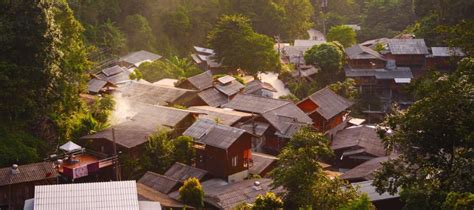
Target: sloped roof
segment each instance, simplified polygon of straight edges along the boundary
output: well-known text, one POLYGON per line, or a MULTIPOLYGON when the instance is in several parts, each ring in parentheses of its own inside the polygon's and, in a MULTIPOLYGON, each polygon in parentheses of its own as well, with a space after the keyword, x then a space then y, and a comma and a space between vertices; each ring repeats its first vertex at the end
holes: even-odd
POLYGON ((234 95, 242 90, 245 86, 239 82, 235 80, 235 77, 234 80, 230 81, 228 79, 224 80, 227 82, 228 80, 229 82, 225 84, 217 83, 215 86, 215 88, 224 94, 228 96, 230 96, 234 95))
POLYGON ((188 81, 195 87, 199 90, 204 90, 213 86, 213 80, 212 73, 209 71, 207 71, 200 74, 187 78, 188 81))
POLYGON ((425 55, 429 54, 428 49, 425 43, 424 39, 389 39, 388 41, 388 45, 390 53, 396 55, 425 55))
POLYGON ((338 114, 344 111, 354 104, 353 103, 341 96, 335 93, 327 87, 326 87, 307 97, 316 104, 318 105, 318 109, 314 110, 327 120, 331 119, 338 114))
POLYGON ((352 183, 352 186, 360 188, 357 190, 361 193, 366 193, 368 196, 370 201, 375 202, 373 201, 378 201, 382 200, 398 198, 399 197, 398 193, 391 195, 387 192, 380 194, 377 192, 376 191, 376 187, 372 185, 373 181, 366 181, 362 182, 352 183))
POLYGON ((395 67, 397 68, 392 70, 382 69, 357 69, 347 68, 345 69, 345 73, 346 77, 374 77, 377 79, 385 79, 406 78, 413 78, 412 70, 408 67, 395 67))
POLYGON ((224 125, 217 124, 211 120, 201 119, 197 121, 182 134, 184 135, 193 137, 195 141, 204 144, 223 149, 227 149, 241 136, 245 133, 245 130, 237 128, 224 125))
POLYGON ((162 56, 144 50, 140 50, 140 51, 133 52, 127 55, 120 58, 120 60, 132 64, 137 67, 142 63, 145 62, 152 62, 156 60, 161 58, 162 56))
POLYGON ((389 160, 389 156, 383 156, 385 157, 380 157, 374 158, 363 163, 351 169, 339 177, 346 180, 362 179, 367 180, 372 180, 374 177, 374 172, 382 167, 381 163, 386 161, 389 160))
POLYGON ((371 48, 358 44, 357 44, 353 46, 345 49, 345 51, 346 55, 350 58, 349 59, 357 60, 355 59, 377 59, 384 60, 383 56, 381 55, 376 51, 371 49, 371 48))
POLYGON ((218 107, 228 102, 228 97, 214 88, 211 88, 207 89, 198 93, 198 95, 207 105, 215 107, 218 107))
POLYGON ((122 72, 126 70, 126 69, 117 65, 114 66, 106 68, 101 71, 105 76, 109 77, 117 74, 122 72))
POLYGON ((294 104, 292 102, 284 100, 270 98, 244 94, 238 94, 228 103, 222 106, 226 108, 231 108, 236 110, 260 114, 274 127, 281 133, 285 135, 291 136, 292 132, 290 128, 295 127, 292 125, 299 124, 311 124, 312 120, 301 110, 294 104))
POLYGON ((47 185, 35 186, 35 191, 34 210, 53 210, 76 209, 105 209, 128 210, 139 210, 139 206, 136 185, 135 181, 114 181, 112 182, 80 183, 81 184, 69 184, 47 185))
POLYGON ((184 183, 185 180, 192 177, 196 178, 201 181, 208 172, 205 170, 196 168, 182 163, 176 162, 165 172, 164 176, 166 176, 178 181, 184 183))
POLYGON ((251 81, 246 84, 243 93, 246 94, 250 94, 263 89, 273 92, 277 92, 275 88, 270 84, 256 79, 251 81))
POLYGON ((19 174, 12 174, 12 167, 0 168, 0 186, 3 186, 13 184, 32 182, 37 181, 54 178, 58 176, 57 172, 54 168, 52 162, 41 162, 37 163, 23 165, 19 165, 18 168, 19 174))
POLYGON ((271 191, 278 194, 283 192, 282 188, 272 189, 271 185, 272 181, 271 179, 261 178, 263 179, 257 179, 245 180, 238 182, 227 184, 229 185, 218 186, 210 188, 203 188, 204 192, 204 200, 209 203, 218 208, 223 209, 233 209, 239 204, 244 203, 253 203, 258 195, 262 195, 266 193, 271 191), (257 187, 253 184, 258 181, 261 184, 257 187))
POLYGON ((158 202, 164 207, 177 208, 182 209, 185 205, 182 203, 174 199, 169 197, 168 195, 155 190, 152 188, 143 184, 139 183, 137 183, 137 188, 138 198, 140 201, 143 200, 157 201, 158 202))
POLYGON ((107 81, 102 80, 94 78, 92 78, 88 83, 88 91, 92 93, 99 93, 101 89, 105 87, 107 83, 107 81))
POLYGON ((175 103, 178 99, 188 97, 192 97, 192 95, 196 94, 196 91, 192 90, 178 88, 167 86, 147 84, 137 82, 133 82, 129 84, 119 88, 121 95, 126 99, 136 102, 140 102, 153 105, 167 105, 173 103, 175 103))
POLYGON ((115 74, 111 76, 106 76, 105 74, 101 73, 100 73, 96 75, 99 79, 115 84, 119 84, 124 83, 130 81, 130 76, 131 72, 127 70, 124 70, 119 73, 115 74))
POLYGON ((235 127, 237 127, 246 130, 247 132, 252 134, 256 136, 262 136, 267 130, 270 126, 270 124, 263 122, 256 121, 254 122, 248 122, 244 124, 240 123, 235 127))
POLYGON ((212 49, 202 47, 194 46, 193 47, 196 51, 196 52, 204 54, 214 54, 214 50, 212 49))
MULTIPOLYGON (((191 114, 189 111, 167 107, 136 103, 131 111, 137 113, 126 121, 112 127, 115 129, 115 137, 116 143, 127 148, 132 148, 148 141, 148 137, 159 129, 172 129, 185 118, 191 114)), ((109 128, 94 134, 81 137, 81 139, 106 139, 113 142, 112 133, 112 128, 109 128)))
POLYGON ((335 137, 330 147, 334 150, 339 150, 344 149, 349 151, 346 152, 358 151, 353 154, 358 154, 363 152, 379 157, 386 156, 386 151, 384 145, 382 141, 379 137, 376 131, 376 127, 363 125, 361 126, 353 126, 337 132, 335 137))
POLYGON ((275 156, 270 155, 256 152, 253 152, 252 155, 253 163, 252 167, 249 168, 249 173, 252 174, 256 174, 260 175, 261 173, 279 159, 275 156))
POLYGON ((306 40, 296 39, 294 42, 294 46, 298 46, 311 47, 315 45, 318 45, 326 42, 327 41, 313 40, 306 40))
POLYGON ((459 56, 465 56, 465 54, 460 48, 444 47, 431 47, 432 53, 433 56, 438 57, 442 57, 459 56))
POLYGON ((239 121, 243 118, 247 118, 252 116, 252 115, 248 113, 231 110, 230 109, 218 108, 210 106, 192 106, 194 107, 189 107, 189 110, 200 112, 206 114, 199 115, 200 120, 201 119, 205 119, 214 120, 218 118, 220 123, 225 125, 229 125, 230 126, 239 121))
POLYGON ((162 175, 149 171, 148 170, 137 182, 145 185, 159 192, 167 194, 173 191, 175 187, 179 184, 179 181, 170 177, 162 175))
POLYGON ((218 82, 222 84, 226 84, 236 80, 235 78, 229 75, 224 75, 226 76, 219 77, 217 80, 218 82))

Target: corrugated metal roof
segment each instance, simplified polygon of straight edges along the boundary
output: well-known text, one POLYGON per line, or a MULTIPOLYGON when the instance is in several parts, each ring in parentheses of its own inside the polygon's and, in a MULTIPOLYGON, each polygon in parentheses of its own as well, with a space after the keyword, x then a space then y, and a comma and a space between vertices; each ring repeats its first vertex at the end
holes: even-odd
POLYGON ((270 98, 257 96, 248 94, 238 94, 228 103, 221 107, 234 109, 240 111, 250 112, 257 113, 263 113, 277 108, 290 103, 289 101, 270 98))
POLYGON ((162 193, 167 194, 171 192, 176 188, 179 183, 180 182, 176 179, 166 176, 149 171, 148 170, 137 182, 145 185, 153 189, 162 193))
POLYGON ((383 56, 381 55, 376 51, 371 49, 371 48, 358 44, 351 47, 345 49, 345 51, 346 55, 350 58, 349 59, 357 60, 355 59, 377 59, 384 60, 383 56))
POLYGON ((167 105, 175 103, 178 99, 185 98, 191 98, 195 95, 197 91, 166 86, 160 85, 145 84, 137 82, 132 82, 129 84, 123 86, 119 88, 120 93, 123 98, 135 102, 139 102, 154 105, 167 105))
POLYGON ((318 107, 316 110, 317 114, 318 113, 322 116, 327 120, 331 119, 333 117, 349 108, 353 103, 350 101, 339 95, 335 93, 327 87, 326 87, 314 93, 308 97, 309 99, 318 105, 318 107))
POLYGON ((97 209, 132 210, 139 210, 139 206, 136 185, 135 181, 120 181, 116 182, 104 182, 92 183, 70 184, 51 185, 35 186, 35 191, 34 210, 63 210, 68 209, 72 210, 97 209))
POLYGON ((294 46, 301 46, 310 47, 324 43, 326 43, 326 41, 312 40, 306 40, 296 39, 294 42, 294 46))
POLYGON ((351 169, 339 177, 346 180, 356 179, 360 179, 371 180, 375 177, 373 176, 375 171, 382 167, 381 163, 385 162, 385 161, 389 160, 389 156, 383 156, 385 157, 380 157, 369 160, 351 169))
POLYGON ((253 163, 252 167, 249 168, 249 173, 251 174, 255 174, 259 175, 273 163, 277 161, 279 159, 275 156, 274 156, 266 154, 254 152, 252 154, 253 163))
POLYGON ((196 89, 200 90, 204 90, 213 86, 213 80, 212 73, 209 71, 207 71, 200 74, 190 77, 187 79, 196 89))
POLYGON ((126 69, 117 65, 113 66, 108 68, 106 68, 101 71, 105 76, 109 77, 115 75, 124 71, 126 71, 126 69))
POLYGON ((189 110, 200 112, 205 114, 198 115, 200 119, 205 119, 214 120, 219 119, 219 123, 230 126, 244 118, 248 118, 252 116, 252 115, 248 113, 231 110, 222 108, 218 108, 210 106, 192 106, 194 107, 189 107, 189 110))
POLYGON ((58 174, 56 170, 51 162, 41 162, 37 163, 23 165, 19 165, 18 168, 19 173, 13 175, 11 167, 0 168, 0 186, 3 186, 13 184, 32 182, 37 181, 54 178, 58 176, 58 174))
POLYGON ((102 80, 94 78, 88 82, 88 91, 91 93, 99 93, 102 88, 104 88, 107 83, 107 81, 102 80))
POLYGON ((226 76, 219 77, 217 80, 219 83, 224 84, 224 85, 236 80, 235 78, 229 75, 224 75, 226 76))
POLYGON ((228 97, 214 88, 209 88, 209 89, 199 92, 198 95, 207 105, 215 107, 218 107, 228 102, 228 97))
POLYGON ((376 79, 385 79, 406 78, 413 78, 413 75, 410 68, 408 67, 396 67, 398 68, 392 70, 382 69, 355 69, 347 68, 345 69, 345 73, 346 77, 376 77, 376 79))
POLYGON ((224 125, 217 124, 211 120, 201 119, 197 121, 182 134, 184 135, 193 137, 195 141, 204 144, 223 149, 227 149, 241 136, 247 131, 237 128, 224 125))
POLYGON ((247 132, 252 134, 256 136, 264 136, 262 135, 266 132, 270 125, 269 124, 264 122, 260 122, 256 121, 257 122, 248 122, 245 124, 240 124, 236 126, 247 131, 247 132))
POLYGON ((180 182, 184 183, 185 180, 192 177, 196 178, 201 181, 208 172, 205 170, 196 168, 182 163, 176 162, 165 172, 164 176, 166 176, 179 181, 180 182))
POLYGON ((156 60, 161 58, 162 56, 143 50, 139 50, 141 51, 133 52, 120 58, 120 60, 132 64, 137 67, 142 63, 145 62, 152 62, 156 60))
POLYGON ((358 191, 362 193, 366 193, 368 196, 370 201, 378 201, 382 200, 398 198, 400 196, 397 194, 391 195, 388 193, 379 194, 376 190, 375 186, 372 185, 372 181, 366 181, 362 182, 359 182, 351 184, 356 187, 360 187, 358 191))
POLYGON ((460 48, 442 47, 432 47, 432 55, 436 57, 442 57, 459 56, 465 56, 465 54, 460 48))
POLYGON ((363 149, 367 153, 379 157, 385 156, 386 152, 385 147, 382 141, 379 137, 376 131, 376 127, 363 125, 361 126, 353 126, 345 129, 336 133, 335 137, 331 144, 331 149, 336 150, 345 150, 350 151, 359 149, 363 149))
MULTIPOLYGON (((239 82, 235 80, 235 77, 234 80, 224 84, 219 83, 215 85, 215 88, 224 94, 228 96, 231 96, 236 94, 240 92, 245 86, 239 82)), ((229 80, 224 80, 227 81, 229 80)))
POLYGON ((424 39, 389 39, 388 42, 388 46, 391 54, 400 55, 425 55, 429 54, 428 49, 425 43, 424 39))
POLYGON ((196 46, 192 47, 196 50, 196 52, 200 53, 209 54, 214 54, 214 50, 213 49, 205 48, 196 46))

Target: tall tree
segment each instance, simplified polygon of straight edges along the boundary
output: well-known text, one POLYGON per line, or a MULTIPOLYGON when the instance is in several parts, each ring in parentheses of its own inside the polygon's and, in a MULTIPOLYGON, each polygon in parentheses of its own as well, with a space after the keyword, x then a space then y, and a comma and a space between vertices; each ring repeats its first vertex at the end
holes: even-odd
POLYGON ((304 58, 306 63, 314 65, 320 68, 317 79, 318 85, 321 88, 338 81, 342 79, 341 71, 343 66, 344 58, 343 47, 337 42, 328 42, 313 47, 305 53, 304 58))
POLYGON ((250 74, 255 75, 259 72, 270 71, 276 71, 279 67, 279 60, 278 55, 273 48, 274 43, 271 38, 254 32, 250 24, 250 20, 244 16, 238 15, 227 15, 221 17, 217 24, 209 34, 208 38, 210 46, 215 50, 217 60, 222 61, 222 64, 235 69, 240 68, 250 74))
POLYGON ((332 180, 326 176, 319 162, 324 158, 330 157, 333 154, 328 145, 328 141, 324 135, 316 132, 308 127, 302 127, 291 139, 279 155, 278 166, 271 172, 271 176, 274 180, 273 184, 276 188, 280 186, 285 188, 288 192, 284 195, 285 207, 290 209, 305 208, 311 207, 315 209, 337 209, 350 200, 357 197, 354 189, 346 182, 338 179, 332 180))
POLYGON ((143 50, 154 51, 156 43, 156 39, 152 32, 152 31, 146 18, 140 15, 136 14, 134 15, 126 16, 124 24, 123 29, 127 38, 128 46, 130 50, 143 50))
POLYGON ((331 27, 327 36, 328 41, 337 41, 343 45, 345 48, 350 47, 356 43, 356 34, 354 30, 351 27, 343 25, 341 25, 337 26, 331 27))
POLYGON ((185 181, 182 187, 179 188, 179 196, 182 201, 186 204, 190 205, 198 209, 200 209, 204 207, 204 193, 202 189, 202 187, 198 179, 193 177, 186 180, 185 181))
MULTIPOLYGON (((401 197, 405 202, 408 208, 435 209, 441 209, 441 206, 449 192, 455 192, 459 193, 470 192, 474 189, 474 179, 472 175, 474 164, 473 158, 474 142, 473 138, 474 124, 474 104, 472 98, 474 91, 474 61, 471 57, 461 61, 457 70, 453 75, 440 77, 430 83, 423 83, 423 87, 431 91, 404 112, 398 112, 387 119, 385 126, 392 130, 392 135, 383 136, 388 148, 394 148, 401 154, 398 158, 383 164, 382 170, 376 174, 375 184, 379 192, 388 192, 393 193, 401 190, 401 197)), ((427 91, 418 91, 422 93, 427 91)))

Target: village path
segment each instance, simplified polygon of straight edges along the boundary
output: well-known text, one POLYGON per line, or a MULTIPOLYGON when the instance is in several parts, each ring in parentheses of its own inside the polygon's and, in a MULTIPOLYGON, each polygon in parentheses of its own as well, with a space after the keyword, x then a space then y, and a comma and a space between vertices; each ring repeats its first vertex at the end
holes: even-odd
POLYGON ((280 80, 278 78, 278 73, 270 72, 266 72, 268 73, 259 73, 258 76, 262 82, 266 82, 272 85, 277 91, 277 92, 273 94, 273 98, 278 98, 281 96, 287 95, 290 93, 289 89, 285 87, 284 83, 280 80))

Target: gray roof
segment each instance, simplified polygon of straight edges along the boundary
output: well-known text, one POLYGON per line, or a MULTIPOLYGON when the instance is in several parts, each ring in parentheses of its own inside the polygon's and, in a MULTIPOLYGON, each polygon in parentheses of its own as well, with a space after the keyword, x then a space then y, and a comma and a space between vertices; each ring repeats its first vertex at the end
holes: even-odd
POLYGON ((50 179, 54 178, 58 176, 58 174, 51 162, 41 162, 37 163, 23 165, 19 165, 18 168, 19 173, 13 175, 11 167, 0 168, 0 186, 3 186, 13 184, 24 183, 44 180, 46 179, 50 179))
POLYGON ((207 105, 215 107, 218 107, 228 102, 228 97, 214 88, 209 88, 209 89, 199 92, 198 95, 207 105))
POLYGON ((366 193, 368 196, 370 201, 375 202, 373 201, 377 201, 389 199, 399 198, 399 195, 397 194, 391 195, 388 193, 378 194, 380 193, 376 192, 376 188, 372 185, 372 181, 366 181, 362 182, 359 182, 351 184, 356 187, 359 187, 359 190, 357 190, 361 193, 366 193))
POLYGON ((189 178, 193 177, 199 179, 197 180, 202 180, 204 177, 208 172, 205 170, 196 168, 182 163, 177 162, 171 166, 165 173, 164 176, 166 176, 175 180, 177 180, 182 183, 189 178))
POLYGON ((319 72, 318 68, 317 68, 313 66, 310 67, 306 69, 296 70, 291 73, 293 77, 300 77, 300 73, 301 73, 301 77, 310 77, 314 75, 319 72))
POLYGON ((167 194, 173 191, 179 183, 179 180, 169 177, 165 175, 161 175, 150 171, 147 171, 137 182, 145 185, 159 192, 167 194))
POLYGON ((196 50, 196 52, 204 54, 208 54, 209 55, 214 54, 214 50, 213 49, 205 48, 196 46, 192 47, 196 50))
POLYGON ((109 77, 117 74, 122 72, 126 70, 126 69, 117 65, 107 68, 103 69, 101 72, 107 77, 109 77))
POLYGON ((428 49, 425 43, 424 39, 389 39, 388 42, 388 46, 391 54, 398 55, 425 55, 429 54, 428 49))
POLYGON ((219 83, 215 85, 215 88, 224 94, 228 96, 231 96, 236 94, 242 90, 245 86, 239 82, 235 80, 235 77, 234 80, 230 81, 227 79, 224 81, 229 82, 224 84, 219 83))
POLYGON ((331 119, 338 114, 348 109, 354 103, 335 93, 327 87, 326 87, 307 97, 316 104, 318 105, 318 109, 314 110, 327 120, 331 119))
POLYGON ((227 149, 241 136, 247 132, 242 129, 237 128, 224 125, 217 124, 211 120, 201 119, 197 121, 182 134, 184 135, 193 137, 195 141, 204 144, 223 149, 227 149))
POLYGON ((88 91, 92 93, 99 93, 101 89, 105 87, 107 83, 107 81, 102 80, 94 78, 92 78, 88 83, 88 91))
POLYGON ((153 105, 168 105, 174 103, 179 99, 184 98, 192 98, 193 95, 196 94, 196 91, 192 90, 178 88, 167 86, 161 85, 145 84, 137 82, 131 82, 130 84, 120 87, 120 91, 123 98, 136 102, 140 102, 153 105))
POLYGON ((270 124, 263 122, 258 122, 260 121, 251 122, 251 121, 244 124, 238 124, 236 127, 246 130, 247 132, 252 134, 256 136, 263 136, 263 135, 267 130, 270 126, 270 124))
POLYGON ((386 152, 385 147, 382 141, 379 137, 376 131, 376 127, 363 125, 361 126, 353 126, 337 132, 335 137, 331 144, 331 149, 336 150, 345 150, 353 155, 359 154, 364 152, 378 157, 386 156, 386 152))
POLYGON ((205 119, 214 120, 218 118, 220 123, 225 125, 229 125, 230 126, 243 119, 244 118, 248 118, 252 116, 252 115, 248 113, 231 110, 230 109, 218 108, 210 106, 192 106, 194 107, 189 107, 189 110, 196 111, 205 114, 199 115, 200 120, 201 119, 205 119))
POLYGON ((275 156, 270 155, 256 152, 253 152, 252 155, 253 164, 252 167, 249 168, 249 173, 252 174, 257 174, 259 175, 265 170, 278 160, 279 159, 275 156))
POLYGON ((195 87, 199 90, 203 90, 209 88, 213 86, 213 80, 212 73, 209 71, 207 71, 202 73, 188 78, 187 80, 195 87))
POLYGON ((112 133, 112 128, 115 128, 115 139, 117 144, 127 148, 132 148, 148 141, 148 137, 159 129, 169 129, 174 127, 188 116, 191 115, 191 112, 184 110, 167 107, 149 105, 147 104, 135 103, 132 110, 130 112, 135 114, 127 119, 126 121, 112 127, 96 133, 94 134, 82 137, 82 139, 106 139, 113 142, 112 133))
POLYGON ((227 84, 231 82, 236 80, 235 78, 229 75, 225 75, 225 76, 220 77, 216 80, 220 83, 223 84, 227 84))
POLYGON ((263 89, 273 92, 277 92, 275 88, 270 84, 256 79, 251 81, 246 84, 244 89, 243 93, 248 94, 250 94, 263 89))
POLYGON ((156 60, 161 58, 162 56, 143 50, 139 50, 141 51, 133 52, 120 58, 120 60, 132 64, 137 67, 142 63, 145 62, 152 62, 156 60))
POLYGON ((410 68, 408 67, 395 67, 397 68, 392 70, 384 69, 355 69, 347 68, 345 69, 345 73, 346 77, 374 77, 377 79, 385 79, 406 78, 413 78, 413 75, 410 68))
POLYGON ((137 190, 135 181, 115 181, 113 182, 102 182, 90 183, 70 184, 48 185, 35 186, 34 210, 53 210, 76 209, 105 209, 128 210, 139 210, 137 190))
POLYGON ((390 159, 389 158, 388 156, 386 156, 382 157, 374 158, 363 163, 351 169, 340 176, 341 179, 350 180, 358 179, 371 180, 374 178, 374 172, 382 167, 381 163, 385 162, 390 159))
POLYGON ((377 59, 384 60, 383 56, 381 55, 376 51, 371 49, 371 48, 358 44, 351 47, 345 49, 345 52, 348 58, 353 60, 362 59, 377 59))
POLYGON ((271 185, 272 181, 271 179, 261 178, 263 179, 255 179, 245 180, 225 185, 213 187, 203 188, 204 192, 204 200, 207 202, 220 209, 233 209, 239 204, 244 203, 253 203, 258 195, 262 195, 266 193, 271 191, 277 193, 281 193, 284 191, 280 188, 274 189, 273 190, 271 185), (257 187, 253 184, 258 181, 261 184, 257 187))
POLYGON ((291 134, 292 125, 297 124, 311 124, 312 120, 301 110, 294 104, 292 102, 284 100, 270 98, 244 94, 238 94, 228 103, 222 106, 226 108, 231 108, 236 110, 260 114, 274 127, 282 134, 291 134))
POLYGON ((465 56, 465 54, 460 48, 442 47, 433 47, 431 48, 432 52, 432 55, 436 57, 442 57, 459 56, 465 56))
POLYGON ((296 39, 294 42, 294 46, 300 46, 311 47, 315 45, 319 45, 320 44, 325 43, 325 41, 315 40, 306 40, 296 39))

